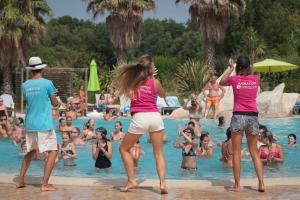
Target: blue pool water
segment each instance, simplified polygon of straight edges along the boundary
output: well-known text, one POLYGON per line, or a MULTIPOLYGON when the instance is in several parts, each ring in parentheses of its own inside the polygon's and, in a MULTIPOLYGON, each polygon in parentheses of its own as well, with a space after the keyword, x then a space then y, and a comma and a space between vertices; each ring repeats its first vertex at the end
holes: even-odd
MULTIPOLYGON (((180 168, 182 158, 180 149, 174 149, 173 145, 177 132, 178 125, 184 126, 187 121, 181 120, 164 120, 169 142, 164 145, 164 151, 167 163, 167 179, 223 179, 232 178, 232 170, 223 168, 222 164, 219 160, 221 155, 219 146, 215 148, 213 157, 209 158, 198 158, 197 163, 198 169, 195 171, 182 171, 180 168)), ((279 143, 284 146, 285 163, 265 167, 265 177, 290 177, 299 176, 300 172, 300 148, 285 148, 288 133, 295 133, 300 139, 300 119, 295 118, 291 119, 281 119, 261 120, 260 122, 268 127, 278 137, 279 143)), ((119 143, 114 143, 113 148, 112 167, 111 169, 99 171, 94 169, 94 161, 91 154, 91 146, 78 147, 78 159, 75 161, 77 165, 74 167, 65 167, 62 162, 58 163, 53 171, 53 175, 57 176, 76 177, 96 177, 112 179, 117 178, 125 178, 126 176, 118 150, 119 143)), ((7 140, 0 140, 0 173, 11 173, 18 174, 22 160, 18 155, 20 148, 13 145, 7 140)), ((151 144, 147 143, 147 135, 144 135, 141 140, 142 147, 145 153, 141 158, 139 162, 139 168, 137 174, 137 178, 156 178, 155 162, 153 157, 151 144)), ((225 139, 225 129, 217 128, 217 121, 211 120, 201 121, 202 129, 211 133, 211 137, 216 144, 225 139)), ((27 175, 41 176, 43 172, 43 161, 32 161, 27 175)), ((255 175, 252 162, 242 161, 242 178, 248 178, 255 177, 255 175)), ((96 120, 96 127, 103 126, 107 128, 110 133, 114 128, 114 121, 107 122, 102 120, 96 120)), ((123 123, 123 129, 127 131, 130 121, 129 119, 120 119, 123 123)), ((82 128, 84 123, 88 120, 78 120, 73 123, 77 126, 82 128)), ((57 134, 59 141, 61 141, 60 134, 57 134)), ((245 139, 243 145, 245 148, 245 139)))

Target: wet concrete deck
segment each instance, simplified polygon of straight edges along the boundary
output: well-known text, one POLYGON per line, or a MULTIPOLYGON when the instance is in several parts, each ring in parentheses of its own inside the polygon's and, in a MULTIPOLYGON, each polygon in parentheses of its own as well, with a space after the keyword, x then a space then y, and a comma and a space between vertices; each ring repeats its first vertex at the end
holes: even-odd
POLYGON ((86 186, 57 186, 59 191, 51 192, 40 192, 40 185, 28 185, 26 188, 16 189, 13 184, 0 184, 0 199, 7 200, 70 200, 68 199, 76 200, 97 200, 101 199, 110 200, 144 200, 149 199, 153 200, 157 199, 164 200, 172 200, 177 199, 184 200, 195 199, 199 200, 203 199, 207 200, 214 199, 231 199, 235 200, 244 199, 256 199, 289 200, 289 199, 293 200, 300 199, 300 186, 275 186, 267 187, 267 191, 264 193, 258 193, 253 187, 243 187, 241 193, 235 193, 227 191, 224 187, 212 187, 204 189, 173 188, 169 190, 169 194, 165 195, 159 195, 158 188, 148 187, 142 187, 127 193, 123 193, 119 192, 118 188, 86 186))

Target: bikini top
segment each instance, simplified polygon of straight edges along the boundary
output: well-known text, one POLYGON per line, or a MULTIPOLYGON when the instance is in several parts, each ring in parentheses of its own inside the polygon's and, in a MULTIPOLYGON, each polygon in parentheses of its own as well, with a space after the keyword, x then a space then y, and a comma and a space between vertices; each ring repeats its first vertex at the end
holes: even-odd
POLYGON ((183 157, 190 156, 196 156, 195 152, 192 146, 187 153, 185 150, 185 148, 182 148, 182 155, 183 157))
POLYGON ((271 155, 276 158, 279 158, 280 157, 278 152, 277 151, 277 146, 275 143, 274 145, 271 152, 266 150, 263 148, 261 149, 261 153, 260 158, 262 159, 266 159, 270 156, 268 155, 271 155))
POLYGON ((72 149, 69 144, 65 147, 61 147, 61 150, 65 150, 66 153, 73 155, 73 153, 72 149))

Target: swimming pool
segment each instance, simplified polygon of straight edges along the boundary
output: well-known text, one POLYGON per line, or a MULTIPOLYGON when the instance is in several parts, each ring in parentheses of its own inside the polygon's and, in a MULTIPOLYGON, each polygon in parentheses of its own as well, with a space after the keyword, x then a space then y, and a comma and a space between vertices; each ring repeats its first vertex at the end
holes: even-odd
MULTIPOLYGON (((167 179, 205 179, 209 180, 216 179, 225 179, 232 178, 232 173, 231 169, 223 168, 222 164, 219 160, 221 155, 219 146, 214 149, 214 155, 210 158, 197 158, 197 165, 198 169, 195 171, 182 171, 180 168, 182 158, 180 149, 173 149, 173 142, 177 134, 177 129, 178 125, 184 126, 187 121, 183 120, 173 120, 168 119, 164 120, 169 142, 164 145, 164 151, 167 163, 167 179)), ((91 152, 91 145, 77 148, 79 158, 75 161, 77 165, 74 167, 67 167, 63 166, 63 162, 58 163, 54 168, 53 175, 57 176, 76 177, 98 177, 107 179, 126 178, 126 176, 118 149, 119 143, 114 143, 113 147, 112 168, 107 170, 95 170, 91 152)), ((270 166, 266 166, 264 170, 265 177, 292 177, 299 176, 300 172, 300 148, 288 148, 284 147, 285 163, 270 166)), ((22 160, 19 156, 20 147, 12 145, 10 141, 6 140, 0 140, 0 173, 9 173, 18 174, 20 169, 22 160)), ((267 125, 270 130, 278 137, 278 143, 284 146, 287 142, 287 135, 294 132, 300 139, 300 118, 287 118, 285 119, 277 119, 259 120, 262 124, 267 125)), ((147 135, 144 135, 141 140, 141 144, 145 153, 141 158, 139 162, 139 168, 137 172, 137 178, 144 179, 156 178, 155 161, 153 157, 151 144, 147 143, 147 135)), ((201 122, 202 129, 209 132, 215 144, 225 139, 225 134, 226 128, 221 129, 217 127, 217 121, 211 120, 206 120, 201 122)), ((249 178, 256 177, 253 167, 253 162, 242 161, 242 178, 249 178)), ((35 176, 42 176, 43 161, 32 161, 32 162, 27 174, 35 176)), ((103 126, 108 129, 109 134, 114 128, 114 121, 109 122, 101 120, 96 120, 96 127, 103 126)), ((123 129, 127 131, 130 121, 129 119, 121 119, 123 125, 123 129)), ((76 120, 73 124, 81 128, 87 120, 76 120)), ((59 141, 61 141, 60 134, 57 134, 59 141)), ((245 148, 245 137, 243 144, 245 148)))

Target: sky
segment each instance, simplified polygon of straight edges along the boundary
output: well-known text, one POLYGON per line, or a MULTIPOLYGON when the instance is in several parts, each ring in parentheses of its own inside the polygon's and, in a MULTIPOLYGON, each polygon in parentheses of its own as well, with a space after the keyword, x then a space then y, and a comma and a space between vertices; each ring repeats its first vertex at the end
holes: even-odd
MULTIPOLYGON (((190 6, 187 4, 175 4, 175 0, 155 0, 156 8, 154 12, 145 12, 144 16, 145 18, 168 19, 172 19, 178 22, 182 22, 182 23, 186 22, 189 18, 188 7, 190 6)), ((53 12, 52 18, 56 18, 62 16, 68 15, 79 19, 83 19, 87 20, 92 18, 92 15, 86 12, 86 8, 87 4, 82 2, 82 0, 47 0, 48 4, 51 8, 53 12)), ((95 21, 105 21, 105 16, 99 16, 95 21)))

